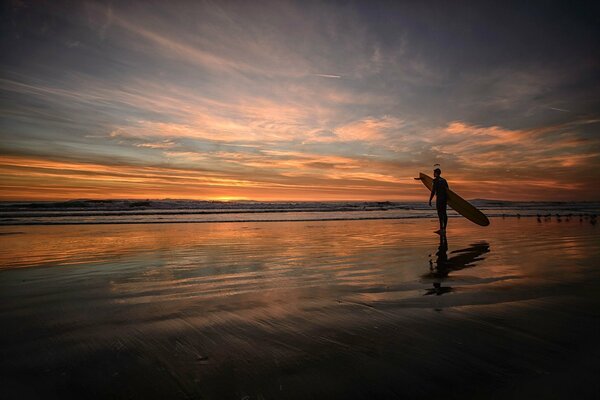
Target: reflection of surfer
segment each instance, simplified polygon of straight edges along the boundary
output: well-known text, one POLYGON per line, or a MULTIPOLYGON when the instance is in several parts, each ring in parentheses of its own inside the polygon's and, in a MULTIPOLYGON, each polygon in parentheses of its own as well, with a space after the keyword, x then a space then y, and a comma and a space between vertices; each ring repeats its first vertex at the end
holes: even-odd
POLYGON ((435 267, 433 262, 431 259, 429 260, 431 273, 438 278, 443 278, 447 276, 449 272, 450 266, 447 253, 448 249, 448 244, 446 236, 443 232, 440 235, 440 241, 439 245, 438 250, 435 254, 436 256, 435 267))
POLYGON ((452 292, 453 288, 446 286, 442 286, 443 281, 448 277, 451 272, 458 271, 467 268, 474 267, 475 263, 484 259, 484 254, 490 252, 490 247, 488 243, 484 241, 471 244, 469 247, 463 249, 451 251, 448 255, 448 242, 445 234, 441 232, 438 249, 435 255, 435 261, 430 255, 429 264, 429 272, 422 277, 426 279, 434 279, 433 288, 427 289, 426 295, 441 295, 447 293, 452 292))
POLYGON ((441 169, 437 167, 434 171, 434 176, 432 188, 430 197, 429 201, 429 205, 431 206, 431 202, 434 196, 436 196, 436 207, 438 215, 440 226, 440 230, 435 233, 444 233, 446 229, 448 220, 446 208, 447 208, 448 193, 449 187, 447 181, 441 177, 441 169))
POLYGON ((436 253, 437 259, 437 270, 445 269, 444 270, 448 268, 448 258, 447 254, 448 248, 448 244, 447 239, 445 233, 440 234, 440 243, 438 248, 438 252, 436 253))
POLYGON ((433 289, 428 289, 426 295, 440 295, 451 292, 453 288, 442 286, 441 280, 448 276, 449 269, 448 254, 447 256, 448 246, 447 239, 445 233, 441 232, 440 235, 440 243, 436 254, 437 258, 435 268, 433 262, 430 258, 430 271, 432 276, 434 276, 440 280, 440 282, 433 282, 433 289))

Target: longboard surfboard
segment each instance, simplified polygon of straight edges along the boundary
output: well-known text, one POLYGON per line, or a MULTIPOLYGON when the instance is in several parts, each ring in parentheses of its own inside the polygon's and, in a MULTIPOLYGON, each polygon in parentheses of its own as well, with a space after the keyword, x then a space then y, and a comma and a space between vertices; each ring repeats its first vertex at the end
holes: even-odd
MULTIPOLYGON (((448 190, 448 205, 457 212, 466 218, 475 223, 482 226, 489 226, 489 218, 474 206, 451 190, 448 190)), ((431 192, 433 185, 433 179, 429 176, 423 173, 419 173, 419 178, 414 179, 420 180, 431 192)))

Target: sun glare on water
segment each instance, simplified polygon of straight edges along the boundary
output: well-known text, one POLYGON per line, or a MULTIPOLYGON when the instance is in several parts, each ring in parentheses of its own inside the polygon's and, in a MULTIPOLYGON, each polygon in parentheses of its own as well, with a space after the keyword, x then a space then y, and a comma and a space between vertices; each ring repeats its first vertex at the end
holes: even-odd
POLYGON ((248 200, 248 199, 244 197, 228 196, 217 196, 219 197, 214 197, 210 198, 210 200, 215 201, 227 202, 236 201, 241 201, 248 200))

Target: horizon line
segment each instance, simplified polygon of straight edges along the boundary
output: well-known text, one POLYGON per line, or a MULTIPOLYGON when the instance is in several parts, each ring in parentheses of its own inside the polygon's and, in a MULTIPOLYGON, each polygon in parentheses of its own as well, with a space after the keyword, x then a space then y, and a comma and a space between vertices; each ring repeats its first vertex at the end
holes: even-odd
MULTIPOLYGON (((243 202, 270 203, 268 202, 291 202, 300 203, 319 202, 323 203, 340 202, 360 202, 371 203, 394 202, 420 202, 420 200, 403 200, 397 199, 375 200, 340 199, 336 200, 274 200, 236 199, 201 199, 179 198, 73 198, 71 199, 48 199, 44 200, 34 199, 6 200, 0 199, 0 203, 65 203, 79 201, 106 202, 115 201, 177 201, 200 202, 218 202, 222 203, 243 202)), ((470 201, 507 202, 549 203, 587 203, 600 202, 600 199, 590 200, 513 200, 499 199, 476 198, 465 200, 470 201)), ((427 200, 423 200, 422 203, 427 203, 427 200)))

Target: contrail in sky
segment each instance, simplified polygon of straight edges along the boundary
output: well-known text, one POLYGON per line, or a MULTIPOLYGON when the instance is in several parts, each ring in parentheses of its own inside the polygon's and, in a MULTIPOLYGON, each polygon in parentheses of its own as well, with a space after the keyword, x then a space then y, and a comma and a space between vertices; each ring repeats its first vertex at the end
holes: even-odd
POLYGON ((569 110, 552 107, 550 107, 548 108, 556 111, 565 112, 570 112, 568 113, 572 112, 569 110))
POLYGON ((314 74, 312 75, 326 78, 334 78, 338 79, 342 77, 340 75, 324 74, 314 74))

